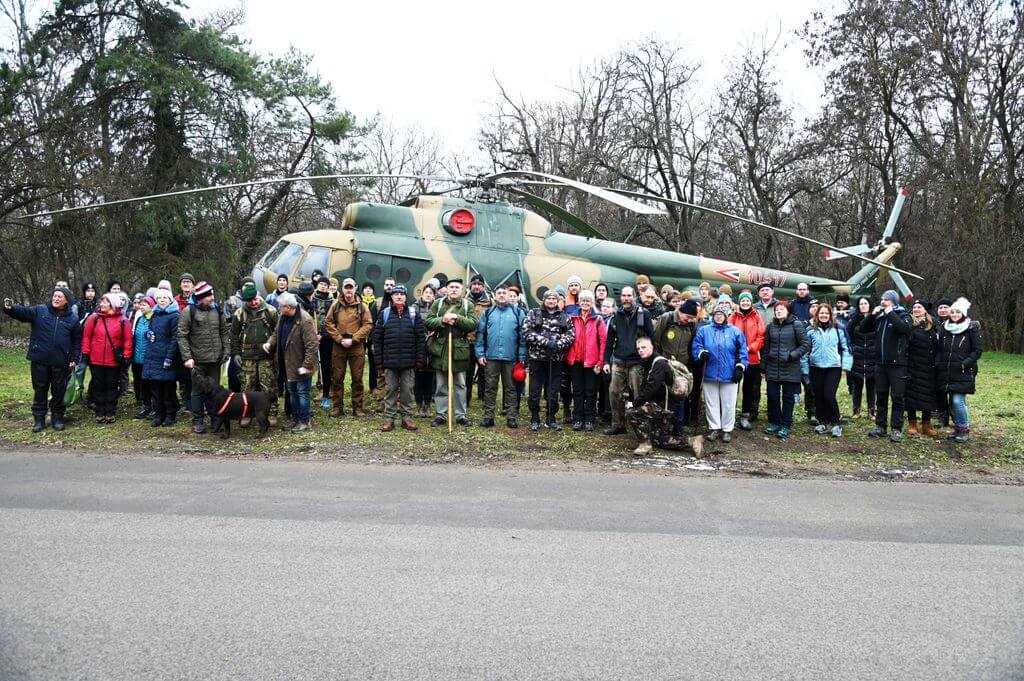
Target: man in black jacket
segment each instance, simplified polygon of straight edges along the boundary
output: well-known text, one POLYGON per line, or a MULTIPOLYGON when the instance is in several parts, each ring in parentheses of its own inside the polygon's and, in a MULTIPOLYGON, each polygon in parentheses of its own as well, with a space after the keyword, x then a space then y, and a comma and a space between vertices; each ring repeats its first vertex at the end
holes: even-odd
POLYGON ((408 306, 406 287, 396 283, 390 293, 390 305, 380 312, 373 330, 372 341, 375 355, 385 375, 385 386, 384 411, 386 422, 381 431, 388 432, 394 430, 396 418, 400 418, 402 427, 413 432, 418 429, 411 419, 415 370, 427 367, 427 355, 425 342, 426 334, 424 323, 415 306, 408 306))
POLYGON ((907 360, 909 341, 913 328, 911 317, 899 303, 899 296, 895 290, 888 290, 882 296, 881 303, 861 322, 861 330, 866 333, 873 330, 876 334, 877 357, 875 372, 876 411, 876 426, 867 433, 872 437, 885 437, 887 427, 887 406, 891 394, 892 401, 890 441, 901 442, 905 406, 904 401, 908 375, 907 360))
POLYGON ((621 291, 621 306, 609 322, 605 347, 604 372, 610 374, 609 399, 612 425, 603 431, 605 435, 618 435, 626 433, 625 422, 625 400, 622 395, 628 388, 634 399, 638 395, 644 374, 641 359, 636 349, 636 341, 638 337, 645 336, 649 338, 653 336, 653 321, 648 313, 636 305, 633 288, 626 286, 621 291))
POLYGON ((76 314, 71 308, 72 292, 66 288, 56 288, 52 293, 50 303, 31 306, 16 305, 9 297, 3 300, 3 310, 9 317, 31 324, 31 333, 27 358, 31 361, 31 378, 34 394, 32 409, 34 420, 33 432, 39 433, 44 429, 48 395, 50 395, 51 424, 54 430, 64 430, 64 394, 69 373, 77 364, 80 354, 82 328, 76 314))

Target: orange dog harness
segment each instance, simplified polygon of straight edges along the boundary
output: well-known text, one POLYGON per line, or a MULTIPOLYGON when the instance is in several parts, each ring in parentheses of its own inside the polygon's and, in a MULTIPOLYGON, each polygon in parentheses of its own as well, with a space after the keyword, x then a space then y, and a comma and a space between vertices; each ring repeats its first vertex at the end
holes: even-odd
MULTIPOLYGON (((217 411, 216 415, 221 416, 226 411, 230 404, 236 393, 230 392, 228 396, 221 408, 217 411)), ((244 392, 241 393, 243 404, 243 409, 241 418, 247 418, 249 407, 247 396, 244 392)))

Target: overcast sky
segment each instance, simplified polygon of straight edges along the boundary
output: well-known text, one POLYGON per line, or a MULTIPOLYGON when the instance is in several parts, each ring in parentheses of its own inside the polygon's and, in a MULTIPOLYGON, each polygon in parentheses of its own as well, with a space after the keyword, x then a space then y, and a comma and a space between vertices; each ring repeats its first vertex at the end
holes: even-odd
MULTIPOLYGON (((313 56, 314 68, 334 85, 343 106, 364 119, 378 113, 404 125, 417 125, 438 135, 447 150, 464 153, 473 149, 480 118, 493 104, 497 94, 495 76, 513 93, 531 99, 558 97, 558 87, 567 84, 577 70, 631 42, 649 36, 680 42, 691 60, 702 63, 700 78, 710 95, 728 60, 750 42, 781 34, 780 76, 784 79, 784 94, 803 110, 814 109, 822 88, 818 76, 805 68, 801 44, 792 33, 828 0, 680 2, 631 1, 574 3, 533 0, 499 3, 463 2, 402 2, 363 0, 352 2, 312 2, 308 0, 243 0, 247 20, 241 32, 260 53, 283 53, 292 45, 313 56)), ((192 14, 198 16, 215 9, 239 4, 228 0, 189 0, 192 14)))

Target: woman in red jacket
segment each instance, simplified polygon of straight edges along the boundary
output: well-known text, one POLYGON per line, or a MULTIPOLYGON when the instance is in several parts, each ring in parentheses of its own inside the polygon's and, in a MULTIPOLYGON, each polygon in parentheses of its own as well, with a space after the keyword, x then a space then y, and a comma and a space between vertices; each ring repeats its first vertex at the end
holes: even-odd
POLYGON ((594 294, 587 290, 582 290, 578 296, 579 314, 571 316, 575 332, 574 341, 566 354, 566 362, 570 368, 573 397, 573 430, 593 432, 596 413, 597 390, 601 383, 607 328, 605 322, 594 309, 594 294))
POLYGON ((118 383, 121 364, 130 362, 133 354, 133 343, 131 326, 122 315, 119 308, 121 296, 109 293, 102 298, 96 311, 84 325, 82 339, 82 361, 88 364, 92 375, 90 391, 96 406, 96 423, 113 423, 117 402, 118 383))
POLYGON ((760 351, 764 345, 766 331, 764 321, 753 306, 753 295, 750 290, 744 289, 738 296, 739 307, 730 318, 730 323, 743 332, 747 343, 749 364, 744 373, 742 384, 742 397, 739 427, 745 430, 751 430, 751 421, 756 421, 758 417, 761 387, 760 351))

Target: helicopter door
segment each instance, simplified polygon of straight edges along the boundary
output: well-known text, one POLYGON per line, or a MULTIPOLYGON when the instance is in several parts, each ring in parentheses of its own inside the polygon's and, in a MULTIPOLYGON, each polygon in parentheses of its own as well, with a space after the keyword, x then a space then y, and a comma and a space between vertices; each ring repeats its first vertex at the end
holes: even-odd
POLYGON ((378 294, 382 291, 384 278, 392 274, 392 256, 368 251, 360 250, 356 257, 355 277, 358 287, 367 282, 372 282, 378 294))

